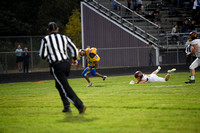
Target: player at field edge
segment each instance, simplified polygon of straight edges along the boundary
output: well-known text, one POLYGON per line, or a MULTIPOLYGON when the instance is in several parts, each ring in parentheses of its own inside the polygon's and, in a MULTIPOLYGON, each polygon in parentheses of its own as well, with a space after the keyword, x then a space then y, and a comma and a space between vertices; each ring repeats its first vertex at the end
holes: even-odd
POLYGON ((88 63, 88 67, 84 69, 83 73, 82 71, 82 76, 86 79, 88 83, 87 87, 89 87, 93 85, 88 76, 89 72, 90 73, 94 76, 96 76, 101 77, 104 81, 107 77, 107 76, 99 74, 100 73, 96 72, 96 68, 98 67, 98 63, 100 60, 100 58, 98 54, 97 53, 97 49, 93 47, 94 48, 88 48, 84 50, 83 49, 79 50, 79 54, 82 56, 86 56, 87 58, 88 63))
POLYGON ((136 71, 134 75, 136 80, 138 81, 134 83, 137 84, 147 83, 156 82, 165 82, 169 80, 171 73, 172 72, 176 71, 176 69, 174 68, 170 70, 166 71, 168 72, 166 76, 164 77, 166 78, 158 77, 157 74, 161 69, 161 68, 159 65, 158 68, 153 72, 149 75, 145 74, 144 74, 140 71, 136 71))
POLYGON ((198 38, 198 36, 197 32, 191 32, 189 36, 189 40, 190 39, 192 40, 191 44, 192 48, 192 51, 187 53, 187 56, 191 54, 191 55, 194 54, 195 54, 197 58, 195 59, 189 67, 191 76, 190 75, 191 79, 190 80, 185 82, 186 84, 191 83, 195 83, 195 70, 199 65, 200 67, 200 39, 196 39, 198 38))

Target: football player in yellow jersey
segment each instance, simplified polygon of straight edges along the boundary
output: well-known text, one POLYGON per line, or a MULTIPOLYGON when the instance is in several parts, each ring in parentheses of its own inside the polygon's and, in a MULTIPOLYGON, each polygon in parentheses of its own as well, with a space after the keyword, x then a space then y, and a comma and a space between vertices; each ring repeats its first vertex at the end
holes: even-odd
POLYGON ((85 56, 86 55, 88 63, 88 67, 86 68, 85 69, 82 74, 83 78, 84 76, 85 78, 88 82, 87 88, 88 87, 92 86, 92 82, 90 81, 88 75, 86 75, 90 73, 94 76, 97 76, 103 78, 101 79, 105 80, 107 76, 102 75, 97 72, 96 73, 96 69, 98 65, 98 61, 100 61, 100 58, 97 53, 97 49, 93 47, 94 48, 89 49, 91 48, 88 48, 84 50, 80 50, 79 53, 81 56, 85 56))

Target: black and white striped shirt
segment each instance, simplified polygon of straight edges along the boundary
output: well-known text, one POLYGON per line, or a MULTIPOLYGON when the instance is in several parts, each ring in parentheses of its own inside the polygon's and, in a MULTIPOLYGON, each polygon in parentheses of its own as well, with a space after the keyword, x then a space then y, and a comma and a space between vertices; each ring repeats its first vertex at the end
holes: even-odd
POLYGON ((41 44, 39 55, 40 56, 44 59, 46 59, 47 58, 49 63, 52 64, 56 62, 67 60, 69 58, 67 50, 69 49, 72 57, 73 57, 74 60, 76 60, 78 55, 78 51, 76 47, 71 40, 71 39, 64 35, 61 35, 57 33, 53 33, 51 34, 46 36, 42 39, 41 44))

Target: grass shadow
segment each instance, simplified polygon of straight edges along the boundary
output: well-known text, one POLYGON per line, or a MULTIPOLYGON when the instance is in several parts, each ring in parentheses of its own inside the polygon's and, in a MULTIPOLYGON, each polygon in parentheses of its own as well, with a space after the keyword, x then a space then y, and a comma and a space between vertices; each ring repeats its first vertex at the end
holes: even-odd
POLYGON ((92 86, 95 87, 106 87, 103 85, 94 85, 96 86, 92 86))
POLYGON ((78 123, 91 122, 96 120, 99 118, 92 118, 90 119, 85 117, 86 114, 76 115, 71 114, 73 113, 67 113, 64 118, 65 119, 59 120, 57 121, 62 122, 78 123))

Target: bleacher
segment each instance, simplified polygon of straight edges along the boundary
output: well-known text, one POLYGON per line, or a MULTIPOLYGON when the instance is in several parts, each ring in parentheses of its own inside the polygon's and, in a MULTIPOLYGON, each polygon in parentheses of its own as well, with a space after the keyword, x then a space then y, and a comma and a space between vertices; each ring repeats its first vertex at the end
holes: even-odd
MULTIPOLYGON (((121 15, 126 21, 123 22, 125 26, 130 27, 129 29, 131 30, 131 23, 135 23, 133 24, 138 27, 139 30, 135 29, 137 30, 136 34, 143 36, 143 38, 147 39, 147 37, 153 35, 152 39, 147 40, 153 42, 157 40, 153 38, 159 38, 159 46, 163 46, 164 48, 167 44, 167 47, 172 47, 173 49, 173 46, 177 47, 176 45, 180 45, 178 47, 184 47, 185 41, 185 37, 188 34, 184 35, 180 34, 180 38, 178 42, 171 41, 171 36, 170 34, 172 29, 175 24, 178 24, 178 29, 176 30, 180 33, 183 22, 186 19, 192 19, 192 10, 190 9, 185 9, 182 7, 177 7, 176 3, 172 3, 166 0, 167 1, 159 0, 152 0, 154 1, 147 0, 143 0, 143 4, 145 11, 143 15, 141 12, 138 12, 138 16, 135 16, 133 21, 132 14, 131 16, 130 11, 125 8, 121 8, 121 12, 119 12, 113 9, 112 8, 111 3, 112 5, 112 0, 101 0, 100 2, 101 4, 117 14, 121 15), (145 21, 141 19, 141 17, 148 18, 145 16, 147 16, 153 12, 156 8, 157 7, 161 8, 160 9, 161 27, 158 34, 158 30, 157 30, 154 25, 148 25, 145 21), (143 34, 145 30, 148 30, 148 35, 143 35, 143 34)), ((127 6, 127 3, 123 0, 119 0, 117 1, 123 5, 127 6)), ((196 31, 200 31, 200 27, 197 25, 196 31)), ((117 20, 121 19, 119 16, 118 18, 114 16, 112 17, 117 20)), ((154 20, 153 20, 149 18, 150 21, 154 23, 154 20)))

